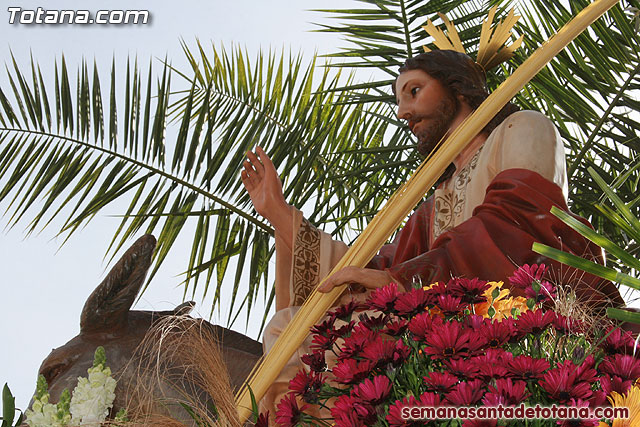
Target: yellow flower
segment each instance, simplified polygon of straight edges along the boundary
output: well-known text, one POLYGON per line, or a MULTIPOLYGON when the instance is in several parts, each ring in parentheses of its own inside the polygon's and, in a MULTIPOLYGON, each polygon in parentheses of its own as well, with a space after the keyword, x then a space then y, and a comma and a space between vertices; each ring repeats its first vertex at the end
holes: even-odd
POLYGON ((500 282, 487 282, 491 286, 484 292, 484 296, 487 298, 487 302, 474 305, 476 315, 477 314, 486 317, 490 317, 488 313, 491 306, 493 306, 495 313, 492 319, 501 320, 507 317, 512 317, 512 309, 516 308, 521 312, 527 311, 526 302, 526 298, 520 297, 511 297, 508 289, 502 289, 503 283, 501 280, 500 282), (493 296, 495 289, 499 289, 499 293, 494 300, 493 296))
MULTIPOLYGON (((614 408, 625 407, 629 409, 629 419, 615 419, 610 427, 634 427, 640 425, 640 387, 636 385, 630 389, 628 393, 623 396, 616 392, 612 392, 608 399, 614 408)), ((601 427, 603 425, 608 427, 606 423, 601 423, 601 427)))

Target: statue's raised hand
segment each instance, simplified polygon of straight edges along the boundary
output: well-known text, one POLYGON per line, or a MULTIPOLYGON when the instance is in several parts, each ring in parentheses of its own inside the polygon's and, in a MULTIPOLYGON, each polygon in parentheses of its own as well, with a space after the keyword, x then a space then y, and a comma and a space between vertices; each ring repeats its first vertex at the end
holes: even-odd
POLYGON ((282 183, 272 162, 261 147, 256 147, 256 153, 249 151, 241 172, 241 178, 244 185, 249 194, 255 210, 266 219, 277 229, 281 226, 286 227, 283 219, 290 217, 290 207, 286 202, 283 194, 282 183))

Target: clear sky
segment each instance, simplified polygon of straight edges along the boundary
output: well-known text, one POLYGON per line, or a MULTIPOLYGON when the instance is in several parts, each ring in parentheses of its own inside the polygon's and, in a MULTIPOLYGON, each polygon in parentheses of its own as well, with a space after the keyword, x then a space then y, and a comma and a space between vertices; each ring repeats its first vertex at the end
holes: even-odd
MULTIPOLYGON (((41 65, 45 78, 51 71, 54 59, 64 53, 70 69, 74 71, 83 57, 92 62, 95 58, 105 81, 114 55, 118 66, 123 69, 127 55, 137 56, 144 66, 153 57, 157 68, 166 55, 178 69, 186 65, 180 45, 181 38, 193 46, 196 38, 207 44, 211 42, 229 47, 233 43, 255 52, 260 48, 289 49, 301 53, 309 60, 315 52, 324 53, 335 52, 342 43, 335 35, 309 32, 315 28, 312 22, 326 22, 325 15, 307 10, 322 7, 347 7, 355 2, 348 0, 315 1, 305 0, 180 1, 120 0, 67 1, 51 0, 43 2, 9 0, 0 11, 0 53, 5 64, 11 66, 11 50, 23 72, 28 70, 30 55, 41 65), (51 10, 148 10, 152 19, 148 25, 10 25, 8 7, 19 7, 25 10, 37 10, 38 6, 51 10)), ((63 344, 78 333, 80 313, 87 297, 111 267, 103 258, 109 242, 119 222, 118 218, 108 217, 125 212, 122 204, 106 210, 59 249, 61 239, 55 239, 56 223, 39 234, 25 236, 26 220, 0 235, 0 265, 2 272, 0 287, 0 383, 8 382, 20 408, 25 408, 34 390, 39 365, 52 349, 63 344)), ((136 308, 141 309, 167 310, 182 302, 182 290, 177 287, 181 280, 177 275, 186 268, 192 235, 184 235, 136 308)), ((258 309, 248 325, 246 333, 256 339, 262 313, 258 309)), ((210 305, 199 300, 195 310, 208 317, 210 305)), ((6 76, 4 68, 0 73, 0 84, 6 89, 6 76)), ((245 332, 245 321, 238 321, 234 329, 245 332)), ((223 308, 219 324, 227 322, 223 308)), ((0 219, 3 228, 7 225, 8 217, 0 219)), ((3 213, 8 204, 4 201, 0 206, 3 213)))

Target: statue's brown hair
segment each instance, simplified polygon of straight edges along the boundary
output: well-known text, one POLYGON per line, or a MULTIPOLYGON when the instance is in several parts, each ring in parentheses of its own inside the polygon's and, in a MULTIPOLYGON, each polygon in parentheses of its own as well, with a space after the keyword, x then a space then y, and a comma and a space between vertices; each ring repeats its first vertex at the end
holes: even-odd
MULTIPOLYGON (((439 81, 451 92, 454 97, 461 95, 474 111, 489 96, 484 69, 465 54, 451 50, 433 50, 407 59, 404 65, 399 68, 400 73, 410 70, 420 69, 439 81)), ((512 103, 507 103, 500 111, 485 127, 483 131, 490 133, 509 115, 520 109, 512 103)), ((392 85, 395 94, 395 81, 392 85)))

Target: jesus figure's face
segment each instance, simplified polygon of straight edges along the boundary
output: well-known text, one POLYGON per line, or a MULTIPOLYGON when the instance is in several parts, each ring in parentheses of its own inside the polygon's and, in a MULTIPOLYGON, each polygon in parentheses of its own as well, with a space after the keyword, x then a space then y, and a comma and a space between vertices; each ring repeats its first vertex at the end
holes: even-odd
POLYGON ((428 155, 436 146, 441 139, 451 131, 451 127, 457 112, 457 104, 456 99, 439 81, 420 69, 413 69, 401 73, 396 81, 396 99, 398 107, 397 117, 406 120, 410 129, 418 139, 418 151, 424 156, 428 155))

